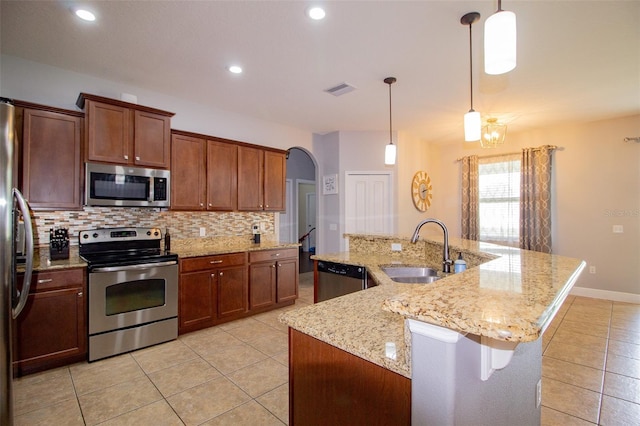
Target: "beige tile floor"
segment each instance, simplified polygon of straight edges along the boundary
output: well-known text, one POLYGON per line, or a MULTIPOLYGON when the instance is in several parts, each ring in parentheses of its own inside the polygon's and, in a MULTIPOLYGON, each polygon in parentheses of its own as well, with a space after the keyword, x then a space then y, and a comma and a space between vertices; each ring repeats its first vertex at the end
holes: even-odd
MULTIPOLYGON (((279 425, 288 423, 287 329, 277 321, 280 311, 260 315, 182 336, 175 341, 89 364, 83 363, 24 377, 14 381, 14 417, 16 425, 279 425)), ((640 425, 640 306, 594 299, 569 297, 543 338, 543 396, 542 425, 640 425)), ((313 303, 312 273, 301 274, 300 298, 295 306, 313 303)))

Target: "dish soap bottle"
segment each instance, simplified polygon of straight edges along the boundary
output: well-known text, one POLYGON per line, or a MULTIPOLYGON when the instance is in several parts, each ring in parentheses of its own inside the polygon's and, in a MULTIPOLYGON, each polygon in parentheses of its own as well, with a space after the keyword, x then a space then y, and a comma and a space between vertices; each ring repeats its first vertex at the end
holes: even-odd
POLYGON ((171 238, 168 227, 167 229, 166 227, 165 237, 164 240, 165 252, 169 252, 170 250, 170 244, 171 238))
POLYGON ((462 257, 462 253, 460 252, 457 260, 455 260, 454 265, 454 273, 460 273, 466 270, 466 262, 462 257))

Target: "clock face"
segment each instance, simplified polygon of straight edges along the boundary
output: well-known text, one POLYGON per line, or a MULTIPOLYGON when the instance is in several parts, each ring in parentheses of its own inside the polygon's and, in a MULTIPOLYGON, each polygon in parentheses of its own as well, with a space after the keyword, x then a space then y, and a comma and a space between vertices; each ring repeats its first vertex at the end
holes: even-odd
POLYGON ((430 207, 432 196, 432 187, 430 178, 426 172, 422 171, 418 171, 413 177, 411 189, 412 197, 415 207, 420 211, 426 211, 430 207))

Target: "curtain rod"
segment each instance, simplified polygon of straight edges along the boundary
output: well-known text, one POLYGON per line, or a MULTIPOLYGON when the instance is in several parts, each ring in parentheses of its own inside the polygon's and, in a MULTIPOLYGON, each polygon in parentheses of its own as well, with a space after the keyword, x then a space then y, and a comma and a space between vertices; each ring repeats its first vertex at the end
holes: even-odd
MULTIPOLYGON (((512 152, 497 154, 490 155, 478 156, 478 159, 492 158, 497 157, 521 154, 521 150, 520 152, 512 152)), ((534 148, 531 149, 535 150, 539 150, 543 148, 547 148, 551 150, 555 150, 559 148, 558 147, 554 145, 545 145, 545 146, 534 148)), ((461 157, 456 159, 456 163, 461 161, 466 157, 461 157)))

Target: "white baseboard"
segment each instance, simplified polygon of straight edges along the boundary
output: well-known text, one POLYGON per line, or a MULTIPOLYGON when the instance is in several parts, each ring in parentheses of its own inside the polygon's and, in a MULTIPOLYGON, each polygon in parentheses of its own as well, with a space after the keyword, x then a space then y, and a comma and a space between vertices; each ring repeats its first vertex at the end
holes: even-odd
POLYGON ((640 304, 640 294, 627 293, 596 289, 577 287, 574 286, 570 292, 570 295, 577 296, 610 300, 615 301, 631 303, 640 304))

